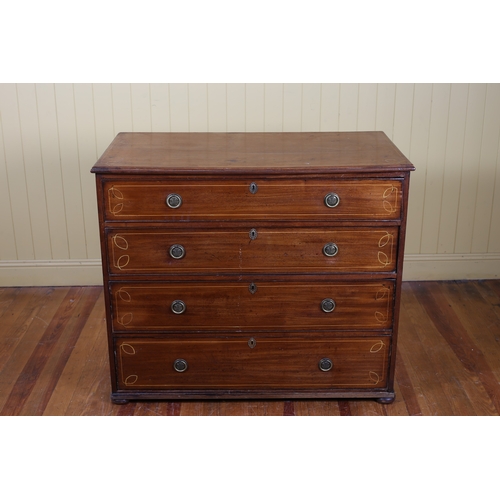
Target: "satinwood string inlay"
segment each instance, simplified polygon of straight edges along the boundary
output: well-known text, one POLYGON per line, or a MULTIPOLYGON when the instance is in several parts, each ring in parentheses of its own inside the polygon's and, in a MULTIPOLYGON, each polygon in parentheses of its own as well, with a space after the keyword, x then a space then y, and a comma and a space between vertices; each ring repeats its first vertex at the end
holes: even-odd
POLYGON ((108 195, 110 211, 113 215, 120 213, 123 209, 124 205, 122 201, 115 201, 118 200, 123 200, 124 198, 123 194, 113 185, 108 191, 108 195))
POLYGON ((386 234, 379 239, 378 245, 379 249, 389 245, 390 255, 386 253, 379 250, 377 254, 378 261, 384 266, 387 266, 393 263, 393 237, 390 233, 386 232, 386 234))
POLYGON ((383 196, 384 200, 383 201, 383 206, 386 211, 391 214, 395 213, 397 209, 398 189, 393 185, 392 185, 384 191, 383 196), (391 201, 391 197, 394 199, 391 201))
POLYGON ((123 270, 130 262, 130 256, 127 254, 120 255, 117 259, 116 252, 117 254, 115 247, 121 250, 127 251, 129 248, 129 244, 125 237, 118 234, 112 237, 112 242, 113 260, 115 267, 119 269, 119 270, 123 270))
POLYGON ((138 379, 138 376, 133 374, 134 375, 130 375, 125 378, 124 383, 126 385, 132 385, 136 383, 138 379))
POLYGON ((389 300, 392 295, 391 290, 388 286, 384 285, 379 289, 377 290, 375 298, 376 301, 385 301, 386 307, 385 312, 376 311, 375 314, 376 321, 380 323, 387 323, 389 317, 390 311, 390 300, 389 300))
POLYGON ((370 353, 376 353, 378 352, 385 347, 385 346, 384 342, 380 340, 381 341, 376 342, 370 349, 370 353))
MULTIPOLYGON (((127 326, 131 323, 134 315, 130 312, 120 315, 118 310, 118 306, 119 300, 116 301, 117 315, 117 319, 116 317, 117 322, 123 326, 127 326)), ((125 302, 131 302, 131 295, 127 291, 121 288, 116 291, 117 300, 118 298, 125 302)))

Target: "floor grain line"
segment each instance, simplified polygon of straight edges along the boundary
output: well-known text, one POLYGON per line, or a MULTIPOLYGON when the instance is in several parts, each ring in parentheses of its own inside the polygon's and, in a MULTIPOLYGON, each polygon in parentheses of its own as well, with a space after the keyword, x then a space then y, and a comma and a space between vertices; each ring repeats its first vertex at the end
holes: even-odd
POLYGON ((56 386, 63 371, 70 357, 82 331, 95 304, 97 299, 100 295, 100 291, 96 288, 91 288, 82 298, 80 302, 82 307, 75 321, 68 323, 69 334, 66 339, 62 351, 57 358, 57 360, 51 371, 50 376, 43 390, 43 396, 40 400, 35 414, 39 415, 43 414, 56 386))
POLYGON ((500 385, 496 379, 482 352, 472 340, 439 287, 434 283, 429 283, 426 288, 426 292, 423 292, 422 287, 415 284, 411 287, 415 291, 419 301, 425 309, 429 317, 437 329, 450 346, 466 370, 471 373, 477 375, 495 407, 500 413, 500 385))

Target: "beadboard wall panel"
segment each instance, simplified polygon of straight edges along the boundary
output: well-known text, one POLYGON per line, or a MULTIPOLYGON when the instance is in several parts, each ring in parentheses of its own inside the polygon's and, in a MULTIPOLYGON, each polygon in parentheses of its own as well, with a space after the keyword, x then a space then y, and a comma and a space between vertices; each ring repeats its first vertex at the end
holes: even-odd
POLYGON ((469 86, 465 84, 453 84, 450 89, 449 111, 447 118, 447 128, 446 151, 443 168, 442 189, 440 202, 438 244, 437 249, 437 254, 454 254, 458 209, 460 197, 460 189, 465 133, 465 127, 467 119, 467 107, 469 86))
POLYGON ((283 131, 283 84, 275 83, 265 84, 265 100, 264 104, 265 110, 265 124, 264 122, 265 132, 279 132, 283 131))
MULTIPOLYGON (((92 84, 82 84, 73 86, 61 85, 65 87, 69 87, 68 92, 72 94, 75 117, 75 123, 77 158, 73 167, 79 176, 82 202, 80 209, 69 196, 68 203, 73 205, 75 211, 81 210, 83 220, 85 246, 79 251, 88 259, 97 259, 100 255, 100 247, 99 234, 96 234, 97 208, 95 193, 95 179, 88 175, 88 165, 93 163, 98 155, 97 135, 94 106, 94 90, 92 84)), ((60 121, 60 129, 70 125, 60 121)), ((65 169, 69 167, 63 163, 65 169)))
POLYGON ((92 284, 101 282, 99 241, 94 178, 88 171, 119 131, 244 132, 383 130, 417 168, 411 179, 406 256, 405 279, 500 278, 500 84, 462 83, 417 84, 261 83, 174 83, 23 84, 0 84, 0 286, 21 285, 92 284))
MULTIPOLYGON (((68 207, 70 213, 66 214, 65 199, 70 193, 73 186, 69 186, 69 179, 74 172, 75 165, 74 158, 76 151, 75 121, 72 91, 71 87, 61 87, 57 102, 54 84, 37 84, 35 86, 38 115, 41 161, 43 167, 44 189, 47 206, 47 214, 49 230, 48 234, 51 252, 45 258, 59 260, 70 258, 69 246, 71 237, 84 241, 85 234, 82 230, 81 219, 82 210, 75 199, 76 209, 68 207), (61 120, 69 125, 60 136, 57 124, 61 120), (69 227, 67 221, 74 217, 73 225, 69 227), (54 147, 54 137, 58 137, 58 145, 54 147), (63 174, 62 164, 67 166, 63 174), (67 181, 66 187, 63 180, 67 181)), ((80 178, 75 183, 79 191, 80 178)), ((85 258, 85 254, 78 257, 85 258)), ((35 135, 32 140, 37 140, 35 135)))
MULTIPOLYGON (((454 249, 458 253, 471 253, 473 231, 475 207, 482 202, 477 196, 479 169, 481 154, 481 146, 485 114, 486 90, 486 85, 469 85, 467 113, 462 161, 461 179, 455 245, 454 249)), ((481 221, 482 226, 486 221, 481 221)))
MULTIPOLYGON (((49 223, 49 218, 45 177, 41 154, 41 141, 37 105, 36 86, 32 84, 22 84, 17 86, 18 110, 19 116, 21 151, 18 152, 24 166, 26 181, 26 190, 30 221, 32 242, 35 259, 47 260, 52 258, 52 247, 50 238, 51 234, 49 223)), ((54 184, 60 183, 59 176, 51 180, 54 184)), ((57 252, 56 244, 53 249, 57 252)), ((24 249, 18 249, 20 253, 24 249)), ((46 169, 50 170, 48 164, 46 169)))
MULTIPOLYGON (((492 220, 492 206, 493 206, 495 182, 490 181, 495 178, 496 168, 496 164, 498 157, 498 138, 500 134, 500 94, 493 91, 491 86, 487 86, 486 92, 483 127, 482 133, 480 155, 478 170, 478 178, 476 200, 474 208, 473 230, 472 235, 471 253, 483 253, 489 250, 490 236, 493 233, 491 224, 492 220)), ((498 233, 498 224, 496 227, 498 233)))
POLYGON ((208 107, 207 111, 208 113, 208 132, 226 132, 227 126, 227 113, 226 90, 226 84, 212 84, 214 83, 208 85, 207 93, 208 107))
MULTIPOLYGON (((14 260, 31 260, 35 259, 32 230, 32 222, 29 203, 27 178, 23 155, 23 145, 21 133, 20 112, 18 100, 18 90, 15 84, 7 84, 2 86, 0 97, 3 147, 7 185, 10 200, 12 221, 14 232, 14 260)), ((4 232, 4 228, 7 223, 7 212, 0 217, 2 225, 2 232, 0 240, 4 240, 3 234, 7 235, 8 231, 4 232)), ((12 255, 11 251, 6 255, 12 255)))
MULTIPOLYGON (((4 85, 0 97, 0 109, 4 112, 0 113, 0 131, 2 140, 0 142, 0 240, 0 258, 7 260, 14 260, 18 259, 17 246, 24 243, 20 240, 20 234, 16 234, 14 224, 14 216, 20 222, 29 225, 29 216, 26 203, 11 197, 11 190, 19 192, 25 185, 24 168, 18 168, 16 172, 11 165, 15 164, 15 159, 12 154, 16 132, 19 128, 18 115, 16 111, 17 99, 14 85, 4 85), (9 130, 4 130, 3 123, 10 122, 9 130), (12 167, 9 173, 8 164, 12 167), (7 142, 9 147, 4 147, 7 142)), ((23 231, 23 235, 29 234, 29 242, 31 242, 31 231, 23 231)))

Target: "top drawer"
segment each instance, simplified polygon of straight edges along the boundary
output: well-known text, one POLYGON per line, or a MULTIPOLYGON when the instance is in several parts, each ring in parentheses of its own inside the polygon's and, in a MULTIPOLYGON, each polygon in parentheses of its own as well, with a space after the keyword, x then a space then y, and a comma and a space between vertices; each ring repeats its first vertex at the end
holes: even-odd
POLYGON ((103 181, 103 190, 106 221, 197 221, 232 220, 269 220, 273 218, 281 220, 395 220, 401 218, 402 198, 402 179, 374 179, 284 180, 258 180, 252 181, 240 179, 178 181, 146 180, 135 177, 129 180, 103 181))

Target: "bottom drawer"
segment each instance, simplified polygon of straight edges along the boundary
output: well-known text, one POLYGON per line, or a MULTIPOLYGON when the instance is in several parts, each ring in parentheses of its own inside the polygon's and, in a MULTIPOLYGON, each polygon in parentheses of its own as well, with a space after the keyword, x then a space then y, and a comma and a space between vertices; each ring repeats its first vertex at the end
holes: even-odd
POLYGON ((390 341, 388 337, 317 339, 289 339, 261 338, 257 336, 252 338, 242 338, 203 340, 145 340, 121 339, 116 341, 117 385, 118 390, 199 389, 250 389, 254 388, 277 389, 381 388, 387 386, 387 376, 390 341))

